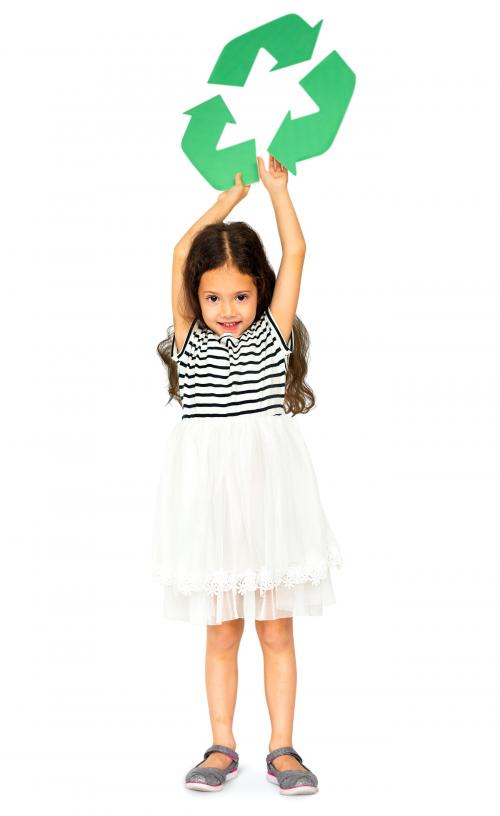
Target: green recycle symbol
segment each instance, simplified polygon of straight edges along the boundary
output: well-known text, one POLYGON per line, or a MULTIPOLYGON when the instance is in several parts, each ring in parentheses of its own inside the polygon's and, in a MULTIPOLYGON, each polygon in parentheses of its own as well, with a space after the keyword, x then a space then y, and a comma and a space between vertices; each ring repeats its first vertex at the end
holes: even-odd
MULTIPOLYGON (((269 153, 296 176, 296 162, 322 154, 330 147, 341 124, 354 90, 356 76, 336 51, 333 51, 298 82, 318 107, 318 112, 294 119, 288 111, 267 149, 269 153)), ((224 190, 234 185, 236 172, 241 171, 243 183, 250 184, 259 180, 255 138, 218 150, 217 145, 227 123, 237 123, 221 95, 217 95, 184 112, 191 117, 181 143, 182 150, 204 178, 217 190, 224 190)), ((277 61, 271 70, 278 70, 311 59, 323 19, 312 28, 297 14, 288 14, 251 30, 227 43, 222 50, 207 83, 244 87, 260 48, 265 48, 277 61)))

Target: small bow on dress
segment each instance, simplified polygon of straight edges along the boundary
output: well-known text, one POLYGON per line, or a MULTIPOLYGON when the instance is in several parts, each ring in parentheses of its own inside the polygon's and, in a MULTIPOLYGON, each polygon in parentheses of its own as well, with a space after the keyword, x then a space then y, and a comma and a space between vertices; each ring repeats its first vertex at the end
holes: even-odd
POLYGON ((232 345, 235 347, 238 345, 240 338, 234 335, 230 332, 225 332, 221 335, 218 335, 218 339, 220 343, 226 347, 226 348, 232 345))

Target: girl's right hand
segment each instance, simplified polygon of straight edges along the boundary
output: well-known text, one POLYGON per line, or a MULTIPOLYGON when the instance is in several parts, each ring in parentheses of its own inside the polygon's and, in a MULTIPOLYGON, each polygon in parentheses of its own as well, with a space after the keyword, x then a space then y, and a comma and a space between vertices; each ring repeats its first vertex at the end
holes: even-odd
POLYGON ((237 172, 235 178, 235 185, 219 194, 217 201, 223 201, 228 207, 232 208, 248 194, 251 185, 244 185, 241 178, 241 172, 237 172))

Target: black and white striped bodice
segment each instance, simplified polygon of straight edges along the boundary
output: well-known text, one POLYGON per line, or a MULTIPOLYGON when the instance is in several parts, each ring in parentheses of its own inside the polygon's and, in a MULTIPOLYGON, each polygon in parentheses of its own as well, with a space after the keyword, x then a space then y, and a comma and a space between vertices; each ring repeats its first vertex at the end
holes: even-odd
POLYGON ((183 420, 192 417, 222 417, 256 413, 284 414, 283 406, 288 359, 294 348, 293 328, 288 346, 268 308, 238 338, 229 332, 219 335, 201 324, 198 319, 193 320, 182 349, 178 352, 173 337, 171 353, 172 357, 177 363, 183 420))

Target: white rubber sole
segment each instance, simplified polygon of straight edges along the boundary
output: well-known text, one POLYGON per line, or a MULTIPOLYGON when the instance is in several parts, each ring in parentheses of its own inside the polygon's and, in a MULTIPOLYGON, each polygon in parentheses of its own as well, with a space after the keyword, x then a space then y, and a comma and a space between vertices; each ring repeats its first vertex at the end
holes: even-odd
MULTIPOLYGON (((310 794, 318 792, 319 788, 316 786, 308 785, 304 785, 288 789, 284 789, 280 787, 280 794, 287 795, 293 795, 310 794)), ((266 777, 268 781, 274 784, 279 786, 278 779, 273 775, 267 772, 266 777)))
POLYGON ((225 782, 220 785, 212 785, 198 781, 188 782, 184 783, 185 787, 194 790, 198 790, 208 792, 212 792, 219 791, 223 789, 226 782, 236 777, 239 769, 237 768, 226 776, 225 782))

